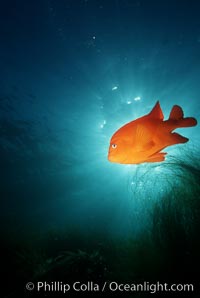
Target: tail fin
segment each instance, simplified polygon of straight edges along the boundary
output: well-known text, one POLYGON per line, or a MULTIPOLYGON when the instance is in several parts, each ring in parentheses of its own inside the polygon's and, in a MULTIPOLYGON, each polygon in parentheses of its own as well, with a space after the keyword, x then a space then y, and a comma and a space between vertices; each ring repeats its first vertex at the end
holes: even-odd
POLYGON ((176 128, 187 127, 189 127, 197 125, 197 120, 195 118, 191 117, 184 118, 184 114, 182 108, 180 106, 176 105, 174 105, 170 113, 169 120, 176 121, 176 128))

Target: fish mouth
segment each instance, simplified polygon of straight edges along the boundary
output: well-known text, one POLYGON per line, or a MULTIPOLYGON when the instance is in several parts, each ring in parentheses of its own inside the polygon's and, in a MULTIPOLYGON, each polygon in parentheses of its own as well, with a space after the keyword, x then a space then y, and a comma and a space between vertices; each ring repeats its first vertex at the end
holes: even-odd
POLYGON ((121 160, 120 160, 117 158, 116 158, 114 154, 108 154, 108 160, 113 163, 123 164, 127 164, 126 158, 125 158, 121 160))
POLYGON ((112 159, 112 157, 109 153, 107 157, 110 162, 114 161, 112 159))
POLYGON ((108 155, 108 157, 107 157, 110 162, 116 162, 116 161, 113 154, 109 152, 108 155))

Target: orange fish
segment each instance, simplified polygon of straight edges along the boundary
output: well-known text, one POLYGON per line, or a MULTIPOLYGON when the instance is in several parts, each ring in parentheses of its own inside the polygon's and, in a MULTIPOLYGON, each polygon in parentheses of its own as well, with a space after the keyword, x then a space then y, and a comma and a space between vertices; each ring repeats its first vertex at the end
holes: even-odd
POLYGON ((168 154, 160 151, 169 146, 181 143, 186 143, 189 139, 173 131, 177 128, 194 126, 197 124, 197 120, 191 117, 185 118, 181 107, 175 104, 172 109, 168 120, 164 120, 164 116, 158 101, 150 113, 131 122, 125 125, 115 132, 111 139, 108 154, 108 161, 123 164, 138 164, 146 162, 160 162, 165 160, 165 155, 168 154))

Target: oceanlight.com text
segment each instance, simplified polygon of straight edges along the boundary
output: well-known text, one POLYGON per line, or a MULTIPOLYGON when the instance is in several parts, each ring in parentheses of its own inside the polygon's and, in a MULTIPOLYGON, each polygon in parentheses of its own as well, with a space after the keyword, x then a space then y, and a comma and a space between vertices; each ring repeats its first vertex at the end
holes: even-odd
POLYGON ((47 282, 38 281, 37 283, 29 282, 26 284, 26 288, 28 291, 47 292, 60 292, 64 294, 68 292, 127 292, 148 292, 152 294, 159 292, 194 292, 194 285, 187 283, 183 284, 179 284, 171 283, 173 284, 156 282, 156 283, 145 282, 141 283, 119 283, 114 281, 110 282, 105 281, 104 283, 96 283, 92 281, 87 281, 89 282, 84 283, 77 281, 73 283, 65 283, 61 281, 47 282))

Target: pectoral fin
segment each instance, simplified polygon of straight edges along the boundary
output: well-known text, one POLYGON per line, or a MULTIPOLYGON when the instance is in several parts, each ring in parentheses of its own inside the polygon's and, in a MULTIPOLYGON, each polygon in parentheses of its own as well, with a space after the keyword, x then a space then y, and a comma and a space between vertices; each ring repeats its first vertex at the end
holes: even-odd
POLYGON ((149 141, 149 142, 143 145, 143 151, 147 151, 152 149, 155 145, 156 144, 152 141, 149 141))
POLYGON ((151 149, 155 144, 153 140, 152 139, 152 135, 150 131, 144 126, 140 124, 137 127, 135 137, 135 142, 138 149, 140 149, 140 151, 147 151, 151 149))

